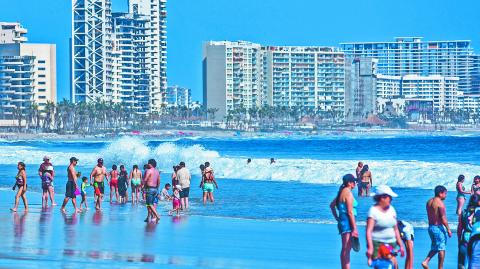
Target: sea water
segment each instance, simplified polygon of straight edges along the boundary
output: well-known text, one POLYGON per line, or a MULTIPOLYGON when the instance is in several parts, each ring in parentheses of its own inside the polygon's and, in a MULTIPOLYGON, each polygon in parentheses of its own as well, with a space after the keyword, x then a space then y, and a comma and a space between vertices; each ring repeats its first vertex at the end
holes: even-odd
MULTIPOLYGON (((27 168, 29 191, 40 192, 40 180, 36 172, 44 155, 50 156, 55 168, 55 185, 57 193, 63 193, 66 180, 66 170, 70 157, 74 156, 80 159, 77 170, 88 177, 98 158, 104 158, 106 166, 125 164, 128 171, 135 163, 140 167, 151 158, 155 158, 162 172, 161 185, 171 181, 172 166, 183 160, 193 175, 191 191, 191 214, 214 217, 257 219, 272 221, 321 223, 334 223, 328 205, 335 196, 343 174, 354 173, 358 160, 368 164, 372 172, 374 185, 389 184, 400 196, 393 201, 400 219, 409 221, 418 227, 426 227, 425 201, 432 196, 434 186, 441 184, 447 186, 449 193, 446 201, 448 216, 454 228, 456 222, 455 211, 455 183, 459 173, 466 176, 465 184, 468 189, 474 175, 480 174, 480 136, 433 136, 346 137, 342 136, 322 137, 266 137, 244 138, 240 137, 222 138, 174 138, 155 140, 127 136, 107 141, 0 141, 0 188, 8 192, 14 183, 17 161, 25 161, 27 168), (201 205, 201 191, 198 187, 200 170, 198 166, 208 160, 212 164, 220 189, 215 192, 216 204, 206 208, 201 205), (270 165, 270 158, 274 158, 276 162, 270 165), (253 160, 247 165, 248 157, 253 160)), ((368 209, 372 203, 372 198, 359 198, 359 222, 364 223, 368 209)), ((160 210, 165 214, 171 205, 166 205, 160 210)))

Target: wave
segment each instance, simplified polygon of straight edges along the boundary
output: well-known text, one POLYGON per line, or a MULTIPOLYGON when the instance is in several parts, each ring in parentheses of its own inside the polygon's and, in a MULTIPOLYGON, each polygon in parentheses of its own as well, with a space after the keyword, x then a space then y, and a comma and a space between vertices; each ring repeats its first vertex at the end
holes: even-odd
MULTIPOLYGON (((68 165, 70 157, 75 156, 80 159, 79 165, 94 165, 97 158, 103 157, 107 165, 114 164, 126 164, 128 168, 135 164, 141 166, 151 158, 156 158, 159 168, 168 173, 172 170, 172 166, 183 160, 191 170, 192 174, 199 174, 198 166, 208 160, 212 164, 217 178, 277 181, 296 181, 304 183, 323 184, 340 184, 342 174, 354 172, 356 162, 349 160, 327 160, 309 159, 307 155, 302 159, 277 159, 277 163, 270 165, 270 160, 266 158, 253 159, 251 163, 247 165, 246 158, 221 156, 219 152, 206 149, 200 145, 183 146, 170 142, 164 142, 155 147, 149 146, 147 141, 137 137, 123 137, 108 143, 102 147, 85 149, 65 146, 55 151, 48 151, 48 146, 45 149, 27 146, 10 146, 0 145, 0 164, 15 164, 19 161, 23 161, 28 164, 38 164, 46 154, 52 157, 52 162, 56 165, 64 166, 68 165)), ((457 176, 462 173, 469 179, 473 178, 475 171, 480 171, 480 165, 443 162, 407 161, 397 160, 365 160, 372 172, 374 184, 387 184, 394 187, 429 188, 441 184, 454 189, 457 176)))

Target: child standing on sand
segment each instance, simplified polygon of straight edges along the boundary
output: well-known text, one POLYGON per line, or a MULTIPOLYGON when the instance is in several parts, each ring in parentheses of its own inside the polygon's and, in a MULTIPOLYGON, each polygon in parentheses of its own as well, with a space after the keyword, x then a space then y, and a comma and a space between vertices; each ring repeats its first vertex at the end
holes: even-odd
POLYGON ((172 202, 172 206, 173 208, 169 213, 171 216, 175 210, 177 216, 179 216, 180 206, 180 191, 182 191, 182 189, 180 185, 176 185, 173 191, 172 202))
POLYGON ((82 210, 82 206, 83 204, 85 205, 85 209, 88 210, 88 207, 86 193, 86 188, 90 186, 91 186, 88 182, 88 178, 84 176, 85 177, 82 177, 81 191, 81 195, 82 199, 80 205, 80 210, 82 210))

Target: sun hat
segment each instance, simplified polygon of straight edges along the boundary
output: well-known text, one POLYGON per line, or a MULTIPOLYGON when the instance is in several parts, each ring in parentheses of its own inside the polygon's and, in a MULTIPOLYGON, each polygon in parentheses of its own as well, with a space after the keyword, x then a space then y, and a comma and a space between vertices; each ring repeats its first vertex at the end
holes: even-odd
POLYGON ((380 185, 376 187, 375 187, 373 191, 370 194, 370 196, 374 196, 383 195, 385 194, 390 196, 393 197, 398 197, 398 195, 394 192, 393 191, 389 186, 385 185, 380 185))
POLYGON ((47 155, 46 154, 43 158, 44 162, 46 160, 50 160, 50 157, 47 155))

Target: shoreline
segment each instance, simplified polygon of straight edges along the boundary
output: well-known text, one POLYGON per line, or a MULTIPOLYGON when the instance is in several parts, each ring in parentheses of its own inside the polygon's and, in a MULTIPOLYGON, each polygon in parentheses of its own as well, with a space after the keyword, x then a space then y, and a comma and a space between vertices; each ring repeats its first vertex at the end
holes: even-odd
POLYGON ((214 138, 220 139, 225 138, 306 138, 320 138, 354 136, 357 138, 370 138, 390 136, 396 137, 411 136, 480 136, 480 129, 474 129, 470 128, 451 130, 423 130, 401 129, 374 128, 334 129, 321 129, 313 132, 305 131, 297 131, 281 130, 273 132, 245 131, 224 130, 216 129, 209 130, 201 129, 187 129, 176 128, 170 129, 151 131, 139 131, 110 133, 95 135, 67 134, 47 133, 28 133, 6 132, 0 132, 0 140, 11 141, 28 140, 43 140, 47 141, 66 140, 97 141, 107 141, 124 136, 138 137, 147 140, 165 139, 214 138))
MULTIPOLYGON (((0 227, 0 233, 5 236, 2 242, 2 265, 6 268, 37 268, 41 266, 77 268, 139 268, 157 268, 162 265, 184 266, 190 268, 292 268, 340 268, 340 261, 338 256, 342 244, 335 224, 297 223, 190 215, 177 217, 167 216, 163 210, 159 224, 144 223, 145 207, 141 205, 134 206, 104 203, 103 211, 97 212, 90 207, 88 211, 72 215, 72 206, 68 204, 66 214, 62 214, 57 206, 42 210, 39 204, 32 202, 40 200, 40 195, 30 193, 29 199, 31 203, 29 214, 24 214, 21 204, 17 213, 8 212, 8 208, 13 201, 13 193, 0 191, 0 219, 5 224, 0 227)), ((415 269, 430 249, 430 241, 426 228, 415 228, 415 269)), ((351 252, 351 268, 367 268, 365 254, 365 227, 360 228, 361 248, 359 252, 351 252)), ((456 268, 457 247, 455 238, 451 238, 448 243, 444 268, 456 268)), ((404 258, 399 258, 399 268, 403 268, 404 258)), ((436 268, 436 258, 431 263, 431 268, 436 268)))

